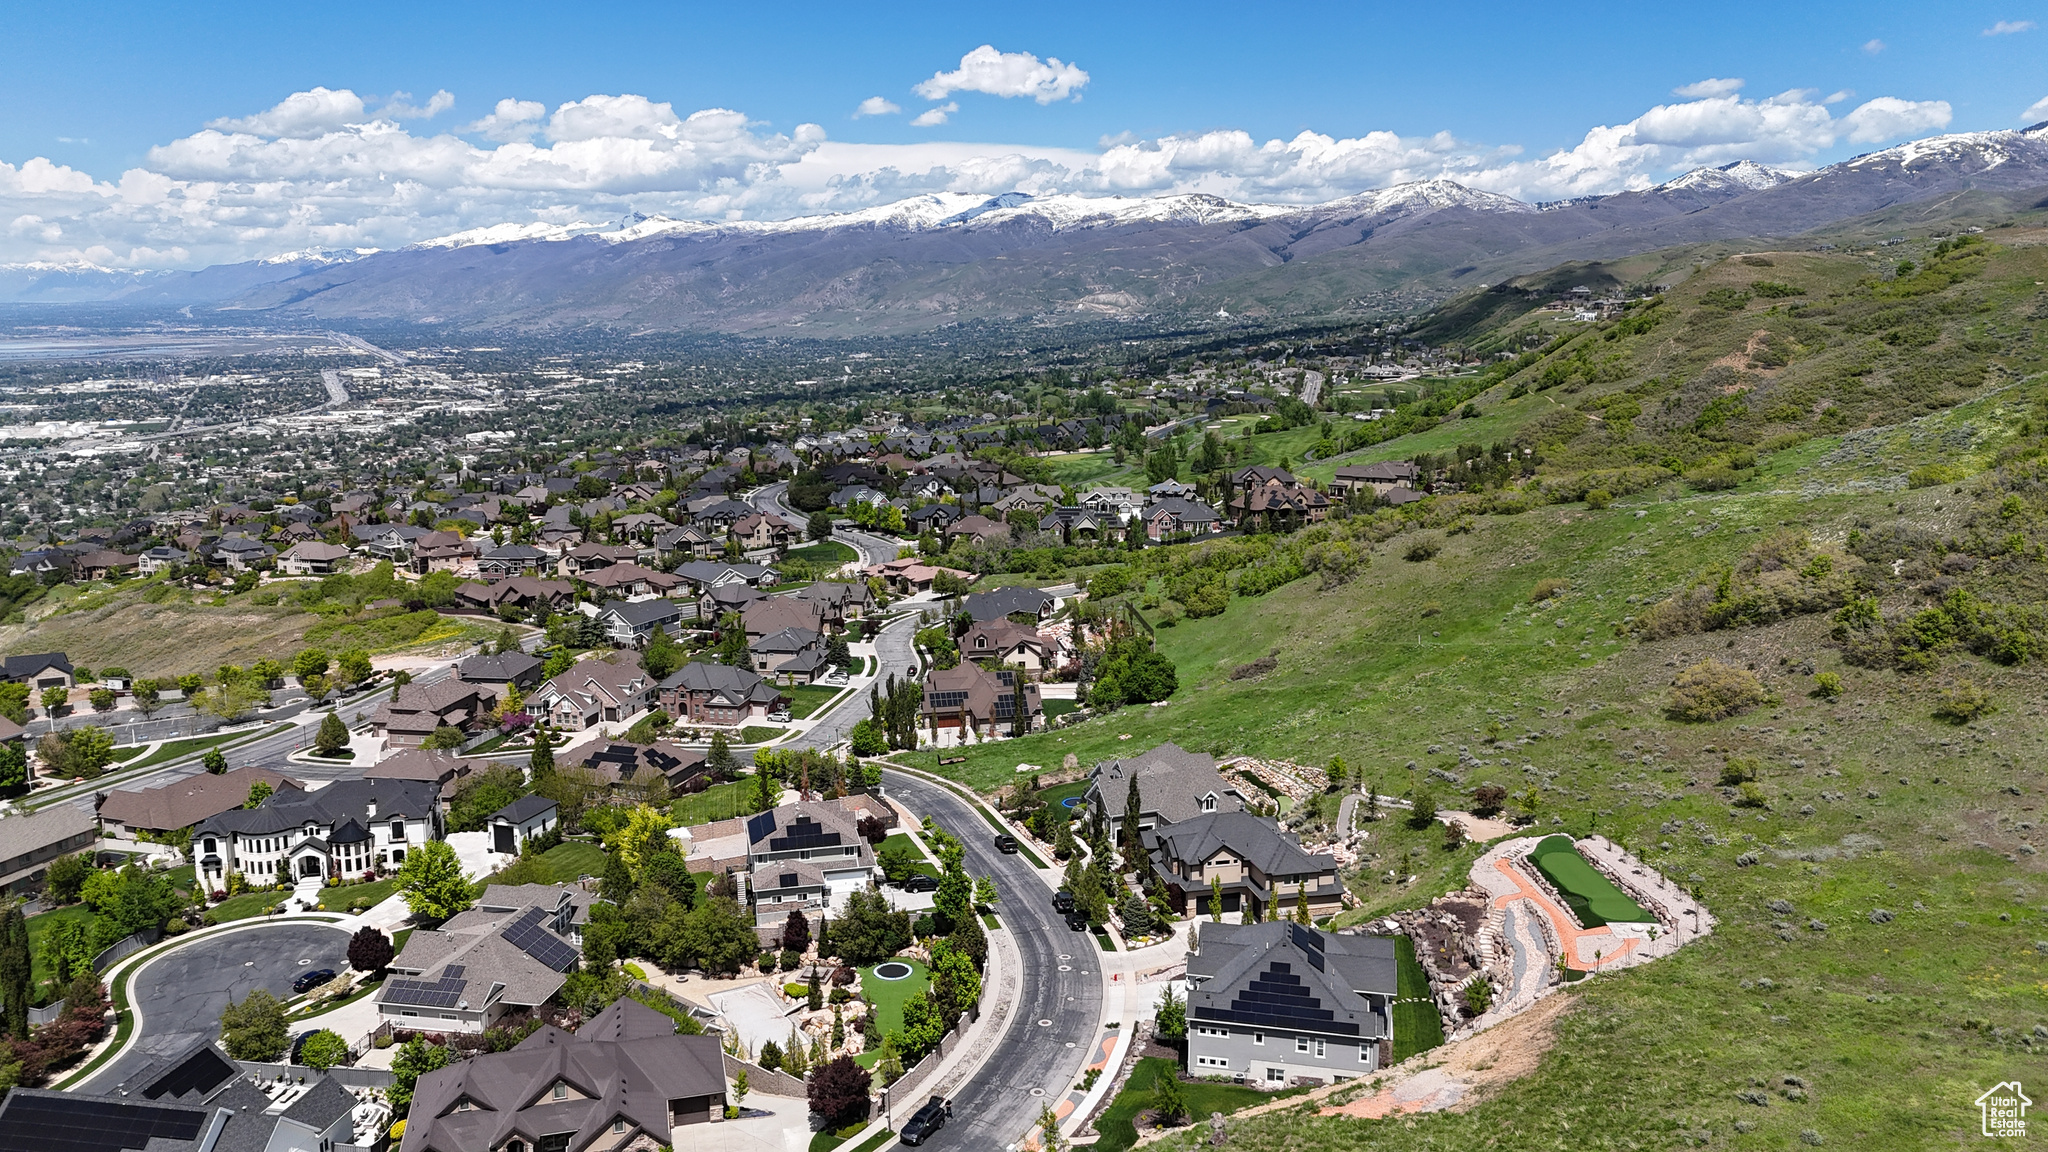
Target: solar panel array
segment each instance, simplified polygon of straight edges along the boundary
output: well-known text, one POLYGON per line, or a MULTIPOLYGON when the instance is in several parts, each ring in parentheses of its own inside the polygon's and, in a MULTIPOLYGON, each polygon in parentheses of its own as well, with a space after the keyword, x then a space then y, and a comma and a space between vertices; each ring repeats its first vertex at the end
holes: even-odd
POLYGON ((205 1109, 145 1104, 130 1100, 76 1096, 58 1097, 13 1093, 0 1111, 0 1150, 32 1149, 38 1152, 112 1152, 145 1148, 152 1138, 180 1141, 196 1140, 209 1114, 205 1109))
POLYGON ((750 843, 756 843, 773 833, 776 826, 773 812, 764 812, 750 818, 747 825, 747 831, 750 843))
POLYGON ((943 691, 932 693, 931 707, 935 709, 960 708, 965 702, 968 696, 967 691, 943 691))
POLYGON ((467 982, 459 978, 444 978, 434 981, 400 978, 387 979, 383 998, 385 1002, 419 1007, 438 1008, 454 1008, 460 1003, 467 982))
POLYGON ((155 1080, 143 1086, 139 1094, 146 1099, 155 1100, 167 1097, 174 1101, 188 1093, 208 1094, 238 1073, 239 1069, 210 1045, 196 1050, 177 1064, 161 1072, 155 1080))
POLYGON ((1308 962, 1319 971, 1325 971, 1324 943, 1317 933, 1299 924, 1291 923, 1287 926, 1291 940, 1303 953, 1308 962))
POLYGON ((786 827, 783 836, 769 840, 770 851, 781 851, 838 846, 842 844, 840 833, 828 830, 807 815, 799 818, 786 827))
POLYGON ((536 907, 528 909, 500 934, 502 938, 541 963, 558 972, 568 972, 578 963, 578 953, 576 949, 550 932, 542 922, 549 914, 545 909, 536 907))
POLYGON ((1223 1008, 1203 1008, 1197 1012, 1198 1018, 1241 1023, 1287 1030, 1353 1035, 1360 1033, 1357 1023, 1337 1019, 1333 1011, 1323 1008, 1320 1001, 1285 962, 1275 961, 1237 993, 1228 1006, 1223 1008))

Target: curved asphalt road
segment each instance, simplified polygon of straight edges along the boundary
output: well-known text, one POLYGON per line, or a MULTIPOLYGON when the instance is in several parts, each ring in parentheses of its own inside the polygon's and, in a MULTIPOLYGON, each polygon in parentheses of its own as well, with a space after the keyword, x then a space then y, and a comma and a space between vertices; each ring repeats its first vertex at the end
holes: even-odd
POLYGON ((291 995, 291 982, 304 972, 322 968, 346 970, 349 934, 340 928, 308 921, 266 924, 190 941, 146 961, 129 979, 128 996, 139 1015, 138 1031, 131 1048, 78 1086, 75 1091, 106 1094, 158 1055, 165 1055, 195 1039, 218 1037, 220 1015, 230 999, 240 1000, 259 987, 283 999, 291 995))
MULTIPOLYGON (((1102 1009, 1102 982, 1098 946, 1091 933, 1070 931, 1052 907, 1052 894, 1022 855, 1005 855, 992 847, 993 829, 951 790, 902 773, 884 771, 885 788, 916 811, 929 814, 963 842, 969 874, 993 876, 999 891, 998 915, 1014 937, 1022 959, 1017 1006, 993 1045, 996 1055, 952 1095, 955 1117, 932 1142, 932 1146, 987 1150, 1004 1148, 1019 1142, 1039 1116, 1041 1105, 1056 1103, 1075 1082, 1098 1032, 1102 1009), (1033 1088, 1044 1089, 1043 1098, 1030 1095, 1033 1088)), ((923 1101, 892 1101, 892 1112, 901 1119, 923 1101)))

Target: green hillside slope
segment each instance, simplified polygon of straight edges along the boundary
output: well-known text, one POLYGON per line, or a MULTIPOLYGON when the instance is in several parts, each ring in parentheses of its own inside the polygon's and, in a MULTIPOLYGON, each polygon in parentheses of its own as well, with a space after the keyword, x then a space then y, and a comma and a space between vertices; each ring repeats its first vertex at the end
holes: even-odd
MULTIPOLYGON (((1711 264, 1658 303, 1560 341, 1472 399, 1479 413, 1345 457, 1402 458, 1456 444, 1460 425, 1491 424, 1450 462, 1468 490, 1294 534, 1143 553, 1124 569, 1181 682, 1170 701, 971 751, 948 771, 984 789, 1013 780, 1017 763, 1089 762, 1170 739, 1200 751, 1345 762, 1381 788, 1459 806, 1479 784, 1500 783, 1537 830, 1608 834, 1694 888, 1721 923, 1713 938, 1664 961, 1572 985, 1555 1046, 1532 1073, 1463 1111, 1378 1122, 1286 1110, 1234 1124, 1229 1144, 1242 1149, 1637 1147, 1952 1146, 1975 1139, 1977 1093, 2038 1068, 2048 1045, 2048 880, 2041 857, 2048 638, 2048 236, 2009 232, 1988 240, 1870 256, 1776 252, 1711 264), (1700 666, 1737 692, 1680 692, 1700 666)), ((1414 905, 1461 884, 1477 845, 1446 850, 1440 830, 1374 823, 1346 923, 1414 905)))

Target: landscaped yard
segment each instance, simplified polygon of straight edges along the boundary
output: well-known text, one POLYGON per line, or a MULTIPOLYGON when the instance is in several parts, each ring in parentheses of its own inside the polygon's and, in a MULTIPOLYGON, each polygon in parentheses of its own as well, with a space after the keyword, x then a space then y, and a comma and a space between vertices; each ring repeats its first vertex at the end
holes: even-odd
POLYGON ((786 730, 779 727, 757 726, 745 726, 739 733, 737 743, 748 745, 765 743, 783 735, 786 730))
MULTIPOLYGON (((1175 1074, 1177 1062, 1169 1058, 1153 1057, 1140 1060, 1123 1088, 1094 1124, 1102 1138, 1093 1146, 1100 1152, 1120 1152, 1133 1146, 1138 1136, 1134 1122, 1140 1114, 1152 1108, 1158 1077, 1175 1074)), ((1270 1093, 1229 1083, 1198 1081, 1181 1083, 1189 1116, 1203 1123, 1212 1112, 1230 1113, 1249 1106, 1305 1091, 1297 1088, 1281 1093, 1270 1093)))
POLYGON ((540 860, 551 870, 555 883, 571 883, 583 875, 602 876, 606 858, 604 851, 597 845, 580 841, 564 841, 541 855, 540 860))
POLYGON ((1398 996, 1401 1001, 1419 1000, 1421 1002, 1397 1002, 1393 1008, 1393 1043, 1392 1060, 1397 1063, 1412 1055, 1441 1045, 1444 1041, 1441 1016, 1431 1001, 1427 976, 1416 958, 1412 940, 1404 935, 1395 938, 1398 973, 1398 996))
POLYGON ((911 996, 922 996, 930 983, 928 969, 921 961, 905 958, 859 969, 861 994, 876 1013, 879 1027, 884 1037, 899 1032, 903 1026, 902 1007, 911 996), (883 980, 874 976, 875 969, 889 964, 903 964, 911 969, 910 974, 899 980, 883 980))
POLYGON ((675 798, 670 805, 671 814, 683 828, 753 813, 756 788, 753 778, 749 778, 711 786, 700 792, 675 798))
POLYGON ((344 911, 350 910, 360 904, 364 908, 373 907, 387 898, 397 889, 399 882, 395 875, 381 880, 337 886, 323 890, 321 902, 326 909, 344 911))
POLYGON ((781 690, 791 701, 791 716, 795 719, 807 719, 840 692, 843 688, 820 685, 798 685, 787 687, 781 690))
POLYGON ((922 872, 935 878, 939 876, 938 870, 907 834, 900 832, 889 835, 876 849, 877 857, 885 850, 892 850, 891 845, 901 845, 909 849, 918 862, 912 867, 914 871, 922 872))
MULTIPOLYGON (((129 768, 138 768, 156 765, 196 753, 248 734, 244 731, 168 741, 145 757, 125 766, 129 768)), ((131 755, 140 748, 129 751, 131 755)))
POLYGON ((1050 724, 1060 716, 1079 710, 1080 705, 1075 699, 1051 699, 1042 701, 1043 710, 1046 721, 1050 724))
POLYGON ((1531 858, 1562 895, 1583 928, 1594 928, 1613 922, 1649 922, 1654 918, 1593 867, 1576 851, 1570 836, 1552 835, 1541 841, 1531 852, 1531 858))
POLYGON ((89 923, 95 914, 82 903, 60 908, 26 919, 32 957, 32 983, 38 984, 51 978, 54 974, 48 962, 44 941, 51 929, 61 922, 70 921, 89 923))
POLYGON ((228 898, 207 913, 212 922, 221 923, 264 915, 290 893, 266 890, 246 893, 228 898))

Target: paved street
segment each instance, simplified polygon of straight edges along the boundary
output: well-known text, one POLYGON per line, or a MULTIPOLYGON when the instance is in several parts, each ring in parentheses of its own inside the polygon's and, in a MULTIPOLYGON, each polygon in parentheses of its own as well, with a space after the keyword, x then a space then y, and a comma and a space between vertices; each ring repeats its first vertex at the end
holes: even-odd
POLYGON ((291 982, 302 973, 320 968, 345 969, 349 934, 333 926, 302 921, 257 925, 191 941, 148 960, 130 977, 128 993, 139 1019, 135 1045, 75 1089, 105 1094, 157 1055, 170 1052, 195 1038, 218 1036, 220 1014, 231 998, 239 1000, 260 987, 282 998, 291 995, 291 982))

